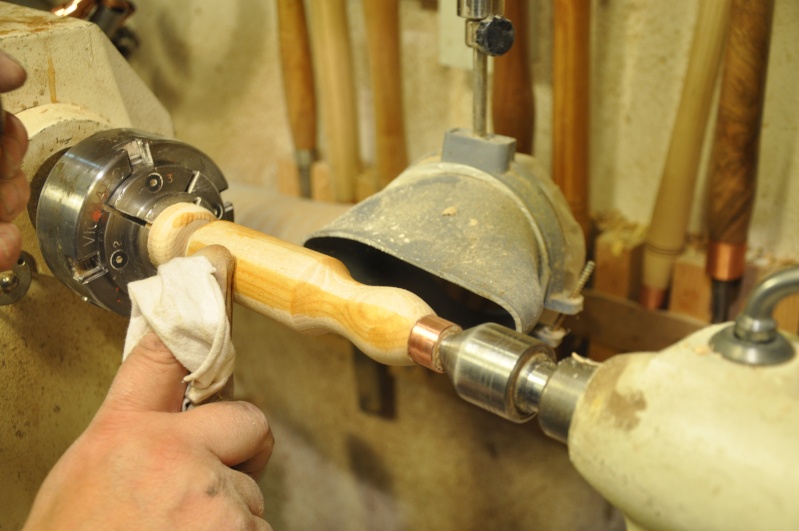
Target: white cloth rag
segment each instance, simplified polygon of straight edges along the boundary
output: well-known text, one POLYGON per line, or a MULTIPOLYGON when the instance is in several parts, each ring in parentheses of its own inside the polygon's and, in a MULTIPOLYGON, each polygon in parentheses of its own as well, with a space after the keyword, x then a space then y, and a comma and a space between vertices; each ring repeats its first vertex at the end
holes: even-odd
POLYGON ((158 275, 128 284, 128 290, 132 305, 131 318, 127 333, 123 355, 123 361, 146 333, 155 332, 177 359, 191 373, 183 379, 189 384, 186 391, 186 398, 195 404, 202 402, 221 390, 233 372, 235 360, 235 352, 231 338, 231 327, 227 318, 223 293, 213 274, 215 270, 208 258, 198 256, 186 258, 176 258, 158 267, 158 275))

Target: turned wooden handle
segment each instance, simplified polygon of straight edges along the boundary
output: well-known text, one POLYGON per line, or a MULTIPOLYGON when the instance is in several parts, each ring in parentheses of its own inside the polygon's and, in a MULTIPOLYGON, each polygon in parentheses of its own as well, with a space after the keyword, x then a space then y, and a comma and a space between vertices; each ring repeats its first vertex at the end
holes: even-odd
POLYGON ((325 157, 331 167, 332 186, 334 199, 339 202, 353 202, 355 198, 355 182, 362 169, 360 161, 356 91, 353 76, 353 65, 346 9, 346 0, 311 0, 312 40, 316 70, 318 77, 319 95, 325 144, 325 157))
POLYGON ((403 112, 402 83, 400 49, 399 0, 363 1, 368 49, 368 54, 375 118, 376 168, 378 185, 381 189, 408 167, 403 112))
POLYGON ((529 15, 528 0, 505 0, 505 16, 513 23, 516 33, 514 44, 509 52, 494 59, 493 87, 492 92, 492 114, 495 133, 512 137, 517 140, 517 153, 533 154, 533 143, 535 119, 535 111, 532 85, 528 54, 528 32, 527 28, 529 15))
POLYGON ((148 250, 152 263, 159 265, 177 256, 188 256, 207 246, 221 244, 229 250, 235 259, 233 289, 236 302, 301 332, 334 332, 350 340, 362 351, 379 362, 391 365, 413 365, 408 355, 408 342, 412 328, 421 317, 434 314, 433 310, 416 295, 398 288, 366 286, 353 280, 345 266, 336 259, 229 222, 217 220, 211 212, 188 202, 167 207, 151 226, 148 241, 148 250))
POLYGON ((303 0, 277 0, 277 4, 280 51, 283 74, 283 83, 292 135, 296 150, 314 150, 316 143, 316 102, 315 98, 312 60, 303 0))
POLYGON ((588 177, 589 169, 589 96, 590 26, 591 0, 556 0, 554 6, 553 63, 553 180, 560 187, 570 206, 573 214, 587 236, 590 228, 588 205, 589 189, 588 177))
POLYGON ((725 54, 717 122, 712 156, 709 195, 709 233, 711 241, 735 245, 745 245, 755 194, 760 127, 764 100, 774 0, 733 0, 730 15, 730 32, 725 54))
POLYGON ((670 281, 673 263, 683 249, 704 137, 729 20, 729 0, 705 0, 700 5, 687 71, 653 214, 647 235, 644 256, 642 303, 651 308, 655 306, 658 299, 662 299, 670 281), (645 300, 653 293, 659 294, 650 301, 645 300))

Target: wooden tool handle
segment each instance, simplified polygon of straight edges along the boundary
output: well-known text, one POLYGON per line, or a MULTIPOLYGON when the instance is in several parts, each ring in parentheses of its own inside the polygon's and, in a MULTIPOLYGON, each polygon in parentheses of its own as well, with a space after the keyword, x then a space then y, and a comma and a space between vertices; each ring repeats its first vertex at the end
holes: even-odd
POLYGON ((729 20, 729 0, 707 0, 701 2, 685 80, 650 226, 647 234, 644 256, 642 303, 653 309, 662 301, 669 284, 673 263, 683 249, 704 137, 729 20))
POLYGON ((353 202, 355 198, 355 182, 362 169, 360 164, 356 90, 353 77, 353 67, 345 0, 311 0, 314 58, 319 82, 319 94, 326 149, 324 155, 331 168, 334 199, 339 202, 353 202))
POLYGON ((159 265, 177 256, 188 256, 206 246, 217 244, 224 245, 236 259, 233 286, 235 301, 242 305, 301 332, 334 332, 350 340, 362 351, 379 362, 391 365, 409 365, 414 363, 408 356, 408 342, 412 328, 420 318, 434 313, 430 307, 414 294, 398 288, 366 286, 353 280, 345 266, 336 259, 229 222, 217 220, 211 212, 192 204, 182 203, 167 208, 150 227, 148 250, 152 263, 159 265))
POLYGON ((528 33, 527 29, 529 13, 528 0, 505 0, 505 16, 513 23, 516 34, 513 46, 508 53, 494 59, 493 87, 492 92, 492 114, 495 133, 512 137, 517 140, 517 153, 533 154, 533 140, 535 120, 535 110, 528 54, 528 33))
POLYGON ((563 192, 576 219, 587 236, 590 228, 590 222, 588 209, 589 185, 588 181, 589 161, 589 96, 590 26, 591 0, 556 0, 554 7, 553 68, 553 179, 563 192))
POLYGON ((281 59, 283 70, 283 83, 292 134, 296 150, 313 150, 316 145, 316 105, 311 52, 303 0, 277 0, 278 22, 281 59))
POLYGON ((374 107, 376 135, 376 166, 378 185, 381 189, 389 183, 407 167, 407 157, 403 111, 399 19, 399 0, 363 1, 368 49, 368 55, 374 107))
MULTIPOLYGON (((755 194, 760 128, 764 99, 774 0, 761 0, 755 1, 733 0, 730 17, 730 31, 725 57, 711 167, 709 206, 709 231, 711 243, 745 247, 755 194)), ((739 253, 740 259, 744 258, 743 253, 739 253)))

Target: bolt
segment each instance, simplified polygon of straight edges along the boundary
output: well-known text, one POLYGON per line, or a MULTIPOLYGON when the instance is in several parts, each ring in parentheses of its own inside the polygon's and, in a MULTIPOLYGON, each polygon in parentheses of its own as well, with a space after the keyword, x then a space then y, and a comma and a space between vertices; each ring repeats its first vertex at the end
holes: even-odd
POLYGON ((0 290, 4 293, 10 293, 14 291, 19 285, 19 280, 16 274, 12 271, 7 271, 0 273, 0 290))
MULTIPOLYGON (((596 266, 595 262, 591 260, 587 261, 575 286, 570 294, 570 297, 575 298, 581 293, 592 274, 596 266)), ((561 329, 566 315, 559 313, 550 329, 557 330, 561 329)))

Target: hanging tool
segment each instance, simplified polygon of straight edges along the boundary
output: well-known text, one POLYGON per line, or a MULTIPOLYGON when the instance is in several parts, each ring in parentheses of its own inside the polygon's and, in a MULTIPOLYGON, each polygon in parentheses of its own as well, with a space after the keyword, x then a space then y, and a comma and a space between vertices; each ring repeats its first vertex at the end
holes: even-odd
POLYGON ((405 169, 408 163, 407 158, 403 110, 399 15, 399 0, 363 1, 368 48, 367 52, 369 64, 375 116, 376 172, 378 190, 383 188, 405 169))
POLYGON ((492 116, 495 133, 515 138, 517 142, 517 152, 532 155, 535 120, 535 110, 528 54, 528 26, 529 10, 527 0, 505 0, 505 16, 513 23, 516 34, 514 45, 506 55, 494 58, 492 97, 492 116))
POLYGON ((591 0, 555 0, 554 7, 553 71, 553 179, 563 192, 584 234, 588 237, 590 229, 589 206, 589 146, 590 28, 591 0))
POLYGON ((333 197, 335 201, 351 203, 355 200, 355 181, 362 169, 360 160, 356 92, 353 77, 353 67, 345 0, 310 0, 313 50, 315 70, 318 74, 317 85, 324 132, 326 159, 330 162, 333 197))
POLYGON ((718 69, 727 31, 729 12, 729 0, 705 0, 700 5, 688 67, 680 102, 662 175, 658 195, 646 239, 644 252, 643 283, 640 295, 640 304, 649 309, 658 309, 664 304, 674 261, 683 249, 689 216, 711 102, 717 78, 718 69))
POLYGON ((773 0, 761 0, 757 1, 733 0, 730 17, 730 30, 725 57, 711 168, 709 195, 709 227, 710 239, 707 258, 707 271, 712 280, 712 322, 727 321, 729 309, 734 300, 744 273, 747 234, 755 196, 760 128, 764 101, 771 28, 774 4, 773 0))
POLYGON ((299 176, 300 192, 303 197, 311 198, 311 169, 316 157, 316 102, 315 98, 312 60, 303 0, 278 0, 277 5, 281 61, 283 69, 283 85, 288 111, 290 127, 295 149, 296 162, 299 176))

